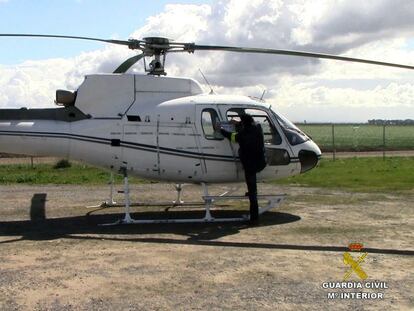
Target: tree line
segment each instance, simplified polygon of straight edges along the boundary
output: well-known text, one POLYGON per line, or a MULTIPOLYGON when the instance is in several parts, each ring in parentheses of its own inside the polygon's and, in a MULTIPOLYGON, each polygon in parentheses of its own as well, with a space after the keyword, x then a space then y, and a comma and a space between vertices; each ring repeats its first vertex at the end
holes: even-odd
POLYGON ((368 124, 373 125, 410 125, 414 125, 414 120, 412 119, 398 120, 393 120, 375 119, 371 119, 373 120, 368 120, 368 124))

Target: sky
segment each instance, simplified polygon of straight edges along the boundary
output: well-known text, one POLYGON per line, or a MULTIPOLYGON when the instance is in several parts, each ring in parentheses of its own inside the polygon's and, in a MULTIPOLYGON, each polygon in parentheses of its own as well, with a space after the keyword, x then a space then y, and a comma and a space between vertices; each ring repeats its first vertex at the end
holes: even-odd
MULTIPOLYGON (((0 0, 0 33, 27 33, 87 36, 108 39, 122 39, 161 36, 183 42, 194 42, 198 44, 225 45, 286 49, 332 54, 414 65, 414 2, 409 0, 378 0, 374 1, 338 0, 290 0, 166 1, 136 1, 68 0, 52 1, 0 0)), ((365 122, 369 119, 414 119, 414 70, 400 69, 361 64, 283 56, 198 51, 193 54, 180 54, 168 55, 166 69, 169 76, 184 76, 193 78, 204 84, 199 68, 204 74, 217 94, 238 94, 260 97, 265 90, 264 100, 296 122, 365 122)), ((136 53, 122 46, 75 40, 0 37, 0 108, 15 107, 52 107, 56 89, 76 89, 82 82, 85 75, 96 73, 110 73, 124 60, 136 53)), ((142 64, 137 64, 129 72, 142 73, 142 64)))

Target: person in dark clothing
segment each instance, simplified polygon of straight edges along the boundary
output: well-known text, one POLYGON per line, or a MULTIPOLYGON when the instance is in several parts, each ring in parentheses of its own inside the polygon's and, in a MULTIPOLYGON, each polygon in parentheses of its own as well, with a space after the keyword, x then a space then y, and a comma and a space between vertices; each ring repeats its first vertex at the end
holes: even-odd
POLYGON ((251 115, 245 114, 240 115, 241 122, 236 127, 236 132, 229 132, 221 128, 220 131, 224 137, 228 138, 232 142, 237 142, 239 145, 239 157, 244 169, 246 185, 248 190, 247 194, 250 202, 250 221, 255 224, 258 220, 259 210, 257 196, 257 186, 256 173, 260 172, 266 165, 264 150, 264 141, 262 129, 260 125, 256 125, 251 115))

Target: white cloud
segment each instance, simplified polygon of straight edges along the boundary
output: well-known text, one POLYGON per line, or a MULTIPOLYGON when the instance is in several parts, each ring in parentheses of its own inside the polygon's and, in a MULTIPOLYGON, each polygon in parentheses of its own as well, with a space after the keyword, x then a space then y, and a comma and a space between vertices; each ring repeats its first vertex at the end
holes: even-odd
MULTIPOLYGON (((388 1, 384 0, 364 2, 353 0, 342 1, 306 0, 281 1, 249 0, 215 1, 212 5, 185 5, 181 4, 167 5, 163 12, 148 18, 145 25, 132 33, 130 37, 139 38, 151 36, 162 36, 177 40, 207 44, 230 45, 300 50, 347 55, 347 56, 413 64, 414 50, 409 47, 414 35, 414 3, 407 1, 388 1)), ((377 111, 395 113, 401 112, 401 118, 406 117, 414 118, 413 86, 414 82, 413 71, 358 64, 293 57, 197 51, 193 54, 168 55, 166 68, 169 75, 190 76, 203 82, 197 68, 201 68, 217 92, 260 96, 264 88, 268 90, 265 98, 275 103, 293 119, 320 118, 335 118, 332 112, 341 111, 342 122, 358 118, 365 120, 377 111)), ((97 72, 111 72, 125 59, 135 54, 123 47, 108 46, 103 49, 81 54, 74 58, 27 62, 14 67, 0 67, 0 107, 13 106, 39 106, 52 105, 55 88, 76 88, 86 74, 97 72)), ((135 70, 142 70, 142 65, 138 65, 135 70)))
POLYGON ((149 17, 145 26, 132 33, 131 37, 136 38, 140 38, 158 36, 165 37, 179 41, 196 41, 200 33, 209 31, 208 26, 209 17, 211 13, 211 7, 207 5, 191 5, 175 4, 173 5, 166 5, 165 11, 157 15, 149 17))
POLYGON ((59 82, 65 78, 65 73, 71 68, 71 62, 64 59, 52 59, 44 61, 38 61, 34 62, 30 61, 25 62, 17 66, 3 67, 0 68, 1 76, 0 83, 2 96, 0 98, 0 107, 38 107, 51 106, 53 103, 53 95, 56 89, 60 87, 59 82))

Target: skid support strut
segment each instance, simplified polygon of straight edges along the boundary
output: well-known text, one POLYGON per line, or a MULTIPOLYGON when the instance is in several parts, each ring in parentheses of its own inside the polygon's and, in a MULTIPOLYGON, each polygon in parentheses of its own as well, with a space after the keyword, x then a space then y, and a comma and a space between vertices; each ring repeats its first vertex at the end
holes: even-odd
POLYGON ((123 224, 124 223, 132 223, 134 220, 131 218, 130 213, 130 196, 129 183, 128 179, 127 166, 125 165, 123 165, 120 170, 124 178, 124 188, 125 208, 125 215, 123 220, 121 220, 123 224))
POLYGON ((109 200, 108 200, 104 202, 105 206, 109 206, 114 205, 116 204, 116 200, 115 202, 113 198, 114 188, 114 176, 112 171, 111 170, 109 183, 110 187, 110 191, 109 200))
POLYGON ((114 201, 114 175, 112 171, 111 170, 109 182, 108 183, 110 187, 109 199, 104 201, 98 205, 93 205, 85 207, 87 208, 105 208, 114 207, 118 205, 116 201, 114 201))
POLYGON ((214 219, 211 215, 211 214, 210 210, 214 201, 215 200, 213 200, 209 198, 208 187, 206 183, 202 183, 203 191, 204 194, 203 198, 205 202, 205 216, 203 220, 207 222, 210 221, 214 221, 214 219))
POLYGON ((175 185, 175 189, 177 192, 177 199, 171 202, 175 205, 179 205, 184 203, 184 201, 182 199, 182 195, 183 185, 181 184, 177 184, 175 185))
POLYGON ((131 224, 137 222, 130 215, 130 193, 128 175, 127 167, 127 163, 124 162, 120 169, 120 173, 123 175, 124 179, 124 191, 123 189, 124 197, 124 202, 125 200, 124 209, 125 213, 124 218, 117 221, 113 223, 107 224, 102 224, 104 225, 108 225, 127 224, 131 224))

